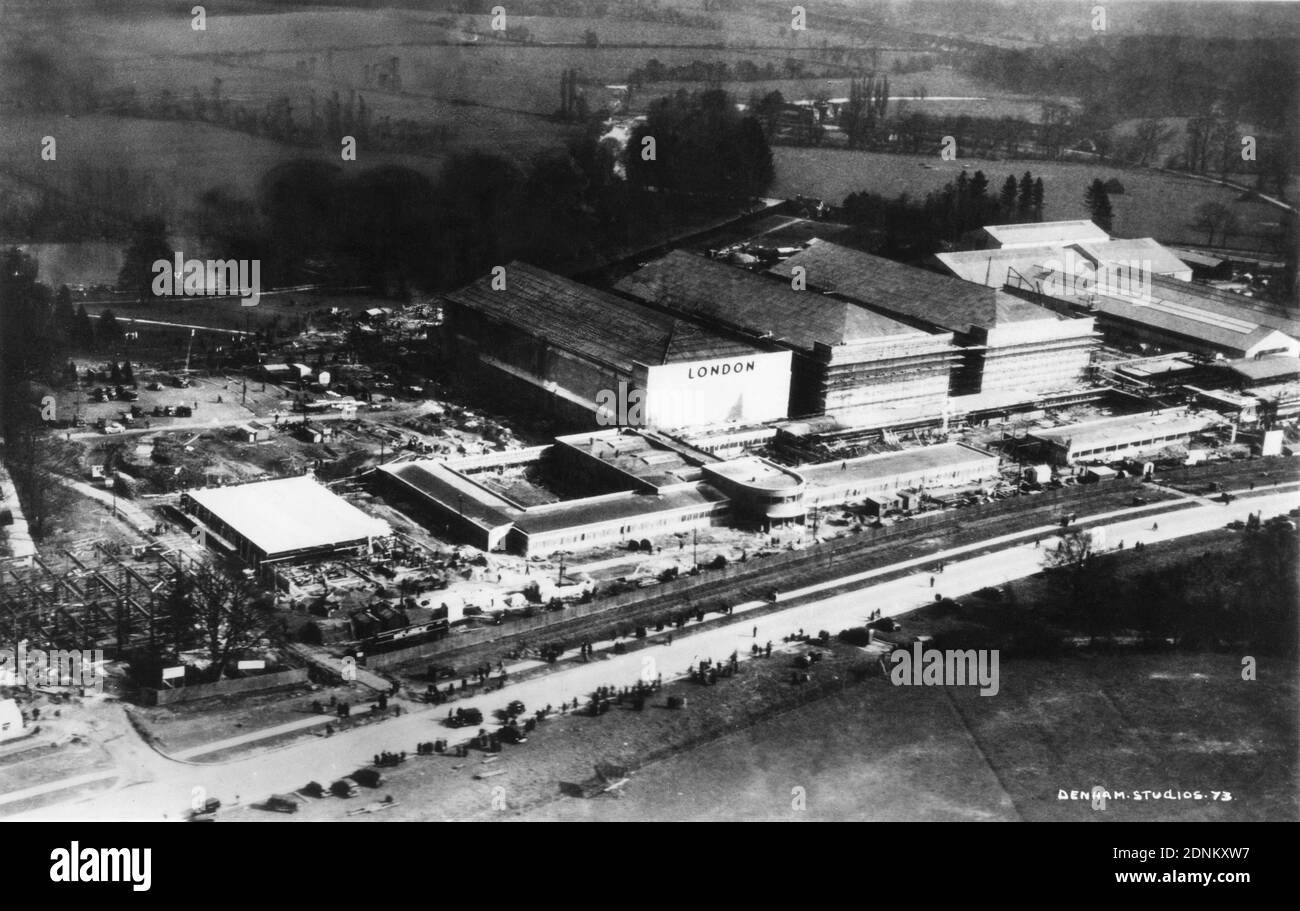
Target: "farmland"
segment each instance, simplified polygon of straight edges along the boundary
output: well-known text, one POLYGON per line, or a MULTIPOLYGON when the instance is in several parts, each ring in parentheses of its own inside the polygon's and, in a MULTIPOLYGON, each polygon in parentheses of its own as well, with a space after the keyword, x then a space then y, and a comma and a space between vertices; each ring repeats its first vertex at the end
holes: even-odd
POLYGON ((1124 194, 1110 197, 1115 212, 1114 235, 1122 237, 1151 236, 1168 243, 1205 243, 1205 232, 1193 227, 1195 209, 1206 200, 1230 206, 1238 215, 1242 227, 1233 244, 1254 250, 1278 221, 1278 211, 1262 202, 1238 200, 1241 192, 1157 171, 1119 168, 1087 163, 977 159, 941 160, 938 155, 887 154, 822 148, 779 147, 774 150, 778 177, 772 193, 778 196, 807 195, 839 203, 850 193, 865 191, 892 197, 905 192, 914 198, 936 191, 962 173, 983 170, 995 192, 1006 176, 1028 171, 1043 178, 1045 187, 1044 220, 1085 218, 1084 191, 1094 178, 1119 180, 1125 188, 1124 194))

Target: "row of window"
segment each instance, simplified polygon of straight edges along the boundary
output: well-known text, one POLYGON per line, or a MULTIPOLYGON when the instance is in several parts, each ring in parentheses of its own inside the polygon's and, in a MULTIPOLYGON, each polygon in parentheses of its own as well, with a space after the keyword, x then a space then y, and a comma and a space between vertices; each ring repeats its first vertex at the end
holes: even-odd
POLYGON ((1072 458, 1079 458, 1123 451, 1135 448, 1141 449, 1153 447, 1157 445, 1184 439, 1189 435, 1183 432, 1141 440, 1115 444, 1083 450, 1072 450, 1072 458))

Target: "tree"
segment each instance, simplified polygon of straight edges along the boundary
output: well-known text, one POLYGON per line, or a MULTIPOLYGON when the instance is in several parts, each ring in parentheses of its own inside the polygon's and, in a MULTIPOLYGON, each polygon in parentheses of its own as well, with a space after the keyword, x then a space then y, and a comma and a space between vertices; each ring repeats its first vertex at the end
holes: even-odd
POLYGON ((75 315, 72 303, 71 292, 67 285, 63 283, 55 294, 54 313, 54 327, 65 338, 70 338, 74 327, 75 315))
POLYGON ((1096 564, 1091 531, 1072 529, 1061 535, 1056 547, 1046 549, 1043 558, 1044 567, 1062 597, 1062 605, 1071 619, 1082 624, 1093 641, 1104 632, 1116 606, 1118 593, 1113 578, 1096 564))
POLYGON ((84 305, 78 305, 75 314, 71 334, 71 340, 75 348, 82 350, 86 350, 92 347, 94 343, 94 326, 84 305))
POLYGON ((1093 180, 1085 192, 1084 202, 1090 213, 1091 220, 1108 233, 1113 229, 1113 210, 1103 181, 1098 178, 1093 180))
POLYGON ((212 681, 218 679, 227 664, 239 650, 253 646, 271 627, 271 613, 267 608, 268 597, 255 582, 241 575, 235 575, 211 564, 202 564, 191 573, 193 618, 200 645, 205 649, 212 681))
POLYGON ((112 309, 106 309, 100 313, 98 330, 96 334, 99 339, 110 345, 122 339, 122 330, 112 309))
POLYGON ((54 532, 56 520, 77 497, 63 482, 66 478, 78 475, 78 461, 75 449, 47 431, 38 421, 27 417, 35 412, 33 407, 23 409, 12 409, 8 417, 8 435, 5 456, 12 479, 21 497, 25 518, 32 536, 39 540, 54 532))
POLYGON ((1160 153, 1163 148, 1175 135, 1175 131, 1165 126, 1164 122, 1158 118, 1150 118, 1139 123, 1135 131, 1130 156, 1131 162, 1143 168, 1160 159, 1160 153))
POLYGON ((1017 190, 1017 182, 1015 176, 1008 176, 1002 187, 999 197, 999 205, 1005 215, 1009 217, 1014 217, 1016 208, 1017 190))
POLYGON ((1212 201, 1207 201, 1197 205, 1193 226, 1207 232, 1207 246, 1213 246, 1216 233, 1221 233, 1220 241, 1226 240, 1226 235, 1237 230, 1236 215, 1224 204, 1212 201))
POLYGON ((155 298, 153 283, 155 275, 154 264, 159 261, 171 263, 175 255, 166 238, 164 223, 160 218, 149 216, 134 223, 129 244, 124 253, 124 259, 118 275, 118 288, 123 291, 135 293, 140 300, 151 300, 155 298))
POLYGON ((1030 172, 1026 171, 1020 179, 1017 212, 1018 217, 1027 217, 1032 210, 1033 183, 1033 179, 1030 172))
POLYGON ((1042 178, 1040 177, 1035 179, 1032 190, 1031 197, 1031 202, 1034 216, 1036 220, 1041 221, 1043 217, 1044 195, 1044 186, 1042 178))

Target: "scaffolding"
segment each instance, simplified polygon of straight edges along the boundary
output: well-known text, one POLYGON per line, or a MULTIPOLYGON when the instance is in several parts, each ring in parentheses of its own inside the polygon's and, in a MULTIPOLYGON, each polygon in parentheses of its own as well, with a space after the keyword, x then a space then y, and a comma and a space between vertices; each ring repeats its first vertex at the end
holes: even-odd
POLYGON ((198 561, 182 552, 140 548, 128 558, 97 541, 92 547, 92 553, 79 556, 68 550, 42 553, 26 565, 0 566, 0 643, 15 643, 27 640, 40 647, 75 649, 98 648, 113 656, 138 644, 153 644, 166 635, 170 619, 164 599, 172 581, 192 572, 198 561), (154 559, 139 561, 134 558, 147 555, 154 559))

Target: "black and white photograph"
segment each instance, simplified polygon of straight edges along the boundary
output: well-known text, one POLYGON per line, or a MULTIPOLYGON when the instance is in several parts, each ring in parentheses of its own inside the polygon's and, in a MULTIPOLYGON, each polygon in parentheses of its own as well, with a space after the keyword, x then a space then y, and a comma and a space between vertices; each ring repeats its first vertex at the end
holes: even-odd
MULTIPOLYGON (((77 842, 72 823, 847 822, 1255 823, 1300 821, 1300 235, 1300 3, 1182 0, 0 0, 0 821, 55 834, 34 880, 150 889, 149 859, 109 849, 166 840, 152 827, 77 842)), ((1089 865, 1096 879, 1212 886, 1218 897, 1249 881, 1244 842, 1208 826, 1193 840, 1115 837, 1089 865)), ((254 830, 268 846, 305 830, 254 830)))

